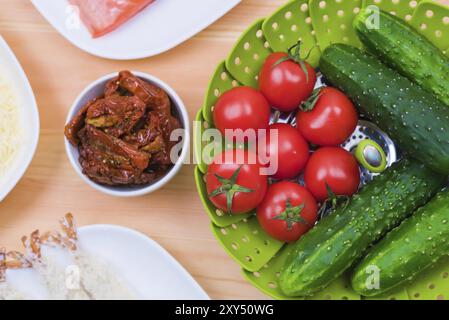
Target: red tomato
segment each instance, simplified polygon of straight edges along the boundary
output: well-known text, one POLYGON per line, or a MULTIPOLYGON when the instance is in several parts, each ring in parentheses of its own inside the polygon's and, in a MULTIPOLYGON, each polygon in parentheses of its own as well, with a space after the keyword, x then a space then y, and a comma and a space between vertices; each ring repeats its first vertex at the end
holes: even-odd
POLYGON ((351 196, 357 192, 360 182, 360 176, 359 167, 355 158, 351 153, 340 147, 323 147, 315 152, 310 158, 305 170, 304 178, 306 186, 318 201, 325 201, 328 197, 328 191, 326 185, 327 184, 335 195, 340 196, 351 196))
POLYGON ((338 146, 344 143, 354 131, 357 125, 358 119, 358 114, 353 104, 345 94, 335 88, 327 87, 320 90, 315 104, 310 111, 300 111, 297 115, 297 127, 306 140, 314 144, 322 146, 338 146))
POLYGON ((256 155, 244 150, 228 150, 214 157, 213 163, 208 168, 206 179, 207 192, 212 203, 219 209, 234 214, 241 214, 250 212, 257 207, 264 198, 268 185, 268 177, 260 174, 262 167, 256 159, 256 155))
POLYGON ((272 177, 276 179, 289 179, 298 176, 304 168, 309 158, 309 147, 307 143, 297 130, 293 127, 287 124, 273 124, 268 129, 266 137, 266 144, 262 144, 260 147, 259 152, 260 157, 264 157, 266 154, 267 160, 271 160, 268 167, 273 168, 273 172, 272 177), (279 139, 272 140, 270 132, 277 130, 277 138, 279 139))
POLYGON ((273 53, 266 59, 259 77, 259 88, 274 108, 282 112, 290 112, 299 107, 301 103, 307 99, 313 92, 316 82, 316 74, 314 69, 306 62, 296 62, 293 58, 282 62, 276 65, 281 59, 288 57, 288 53, 273 53), (304 68, 308 71, 306 75, 304 68), (303 67, 299 64, 302 63, 303 67))
POLYGON ((259 223, 266 232, 277 240, 288 242, 295 242, 312 227, 313 227, 318 218, 316 201, 312 195, 308 190, 296 183, 285 181, 273 184, 269 187, 266 195, 263 201, 259 206, 257 210, 257 215, 259 223))
POLYGON ((223 135, 225 135, 225 129, 240 129, 244 131, 248 129, 266 129, 269 125, 271 109, 265 97, 258 91, 249 87, 237 87, 223 94, 219 99, 215 106, 213 115, 215 127, 220 130, 223 135))

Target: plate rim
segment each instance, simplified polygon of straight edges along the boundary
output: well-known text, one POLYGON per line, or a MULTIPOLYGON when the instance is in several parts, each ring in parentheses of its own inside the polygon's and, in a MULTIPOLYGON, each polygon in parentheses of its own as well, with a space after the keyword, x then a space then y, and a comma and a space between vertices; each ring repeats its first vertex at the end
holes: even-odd
POLYGON ((57 25, 56 21, 50 18, 46 12, 44 6, 40 5, 38 0, 31 0, 31 2, 36 9, 55 30, 74 46, 87 53, 101 58, 113 60, 124 61, 143 59, 161 54, 170 50, 185 42, 211 25, 221 18, 239 4, 240 4, 242 0, 227 0, 223 6, 226 9, 218 11, 216 15, 213 15, 211 19, 207 19, 206 22, 198 24, 197 26, 176 39, 168 42, 163 46, 153 49, 143 50, 140 52, 131 52, 125 55, 110 53, 106 54, 99 52, 99 49, 84 43, 80 43, 74 40, 63 27, 57 25))
POLYGON ((117 231, 127 233, 144 241, 153 249, 160 253, 169 263, 173 265, 180 274, 182 274, 185 279, 188 280, 199 295, 201 295, 203 300, 211 300, 208 294, 190 273, 185 268, 180 262, 176 259, 163 247, 157 242, 145 234, 139 231, 126 227, 118 225, 108 224, 93 224, 84 226, 78 228, 78 235, 81 236, 83 232, 95 232, 95 230, 103 230, 108 229, 113 231, 117 231))

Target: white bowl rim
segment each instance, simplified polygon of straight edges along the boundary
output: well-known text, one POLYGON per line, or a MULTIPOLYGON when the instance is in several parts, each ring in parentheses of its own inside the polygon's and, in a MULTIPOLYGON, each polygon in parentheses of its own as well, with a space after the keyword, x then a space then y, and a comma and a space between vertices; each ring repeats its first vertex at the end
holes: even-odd
MULTIPOLYGON (((181 155, 176 163, 164 176, 155 182, 147 186, 143 186, 135 190, 113 190, 113 187, 109 187, 103 186, 93 181, 83 174, 79 164, 79 159, 76 159, 71 150, 72 145, 64 135, 66 152, 72 166, 81 178, 89 185, 98 191, 112 196, 121 197, 137 197, 149 194, 163 187, 177 175, 189 153, 190 143, 190 121, 188 113, 184 103, 178 94, 166 83, 160 79, 148 73, 130 70, 134 75, 158 86, 167 92, 173 103, 177 106, 177 110, 182 121, 185 132, 184 141, 181 155)), ((72 105, 66 119, 66 124, 70 122, 81 107, 80 102, 86 94, 99 85, 116 77, 119 72, 113 72, 102 77, 94 81, 83 90, 78 96, 72 105)))
POLYGON ((4 38, 0 34, 0 49, 4 50, 7 56, 12 63, 12 67, 17 73, 24 86, 26 95, 30 98, 31 104, 28 106, 35 128, 34 132, 30 132, 30 136, 33 140, 29 142, 29 148, 22 159, 22 162, 11 179, 4 181, 4 183, 0 189, 0 202, 4 200, 8 195, 16 186, 23 177, 28 169, 36 153, 39 142, 40 132, 40 120, 39 111, 35 95, 28 78, 22 66, 12 50, 4 38))

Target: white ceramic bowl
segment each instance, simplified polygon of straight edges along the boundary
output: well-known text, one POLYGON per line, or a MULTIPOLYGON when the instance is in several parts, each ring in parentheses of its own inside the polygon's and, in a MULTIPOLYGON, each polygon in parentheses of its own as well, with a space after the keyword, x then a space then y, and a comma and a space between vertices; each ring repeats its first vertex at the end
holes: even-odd
POLYGON ((33 91, 25 74, 20 64, 7 44, 0 35, 0 71, 2 75, 11 86, 16 96, 20 115, 21 128, 23 129, 23 143, 12 163, 0 180, 0 201, 2 201, 16 185, 22 177, 29 166, 34 155, 38 144, 40 126, 38 109, 33 91))
MULTIPOLYGON (((82 168, 79 162, 79 152, 78 147, 73 146, 65 137, 66 152, 73 167, 81 178, 89 185, 95 189, 109 195, 120 197, 135 197, 145 195, 153 192, 159 189, 168 183, 179 171, 188 155, 190 144, 190 125, 187 111, 183 102, 174 90, 164 82, 154 76, 141 72, 131 71, 134 75, 161 88, 167 92, 172 102, 172 109, 175 114, 180 120, 182 125, 185 130, 185 135, 183 141, 183 145, 181 154, 178 160, 166 175, 149 185, 137 186, 108 186, 99 184, 93 181, 82 173, 82 168)), ((66 122, 67 124, 87 102, 103 94, 106 83, 117 76, 118 72, 116 72, 105 76, 95 81, 86 88, 78 97, 70 109, 66 122)))

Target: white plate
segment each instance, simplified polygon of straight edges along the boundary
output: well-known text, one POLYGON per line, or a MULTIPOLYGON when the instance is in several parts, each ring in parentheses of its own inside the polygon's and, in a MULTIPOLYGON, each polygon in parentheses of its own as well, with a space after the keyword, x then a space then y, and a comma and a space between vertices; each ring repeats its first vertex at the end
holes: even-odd
POLYGON ((73 22, 73 12, 70 8, 67 0, 32 0, 32 2, 42 15, 67 39, 76 46, 89 53, 100 57, 119 60, 127 60, 144 58, 162 53, 178 45, 198 33, 217 20, 238 4, 242 0, 157 0, 132 19, 113 32, 100 38, 93 39, 85 26, 73 22))
POLYGON ((23 144, 15 158, 12 165, 1 178, 0 183, 0 201, 2 201, 16 185, 23 175, 31 162, 37 147, 39 136, 39 117, 38 110, 34 94, 27 78, 20 64, 12 51, 0 35, 0 70, 3 78, 7 80, 11 86, 16 96, 20 114, 21 126, 24 131, 23 144))
POLYGON ((166 251, 157 243, 141 233, 124 227, 107 225, 95 225, 79 228, 79 244, 80 248, 101 258, 111 264, 143 299, 150 300, 210 300, 206 293, 185 269, 166 251))

